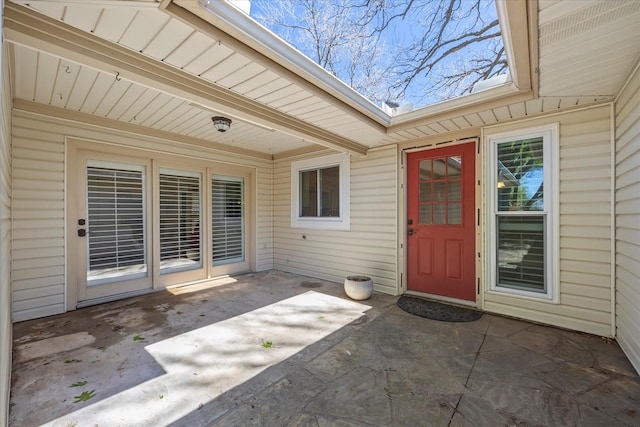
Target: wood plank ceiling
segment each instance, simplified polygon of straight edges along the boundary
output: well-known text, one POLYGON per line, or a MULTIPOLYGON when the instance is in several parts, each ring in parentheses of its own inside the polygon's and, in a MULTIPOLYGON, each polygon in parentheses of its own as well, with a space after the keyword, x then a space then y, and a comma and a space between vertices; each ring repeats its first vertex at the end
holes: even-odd
MULTIPOLYGON (((344 140, 343 150, 363 153, 370 148, 478 127, 610 99, 617 94, 640 53, 639 31, 640 3, 633 0, 617 10, 597 11, 598 2, 573 2, 573 7, 560 6, 554 1, 540 0, 540 97, 488 103, 483 106, 453 110, 445 103, 384 120, 349 107, 344 102, 274 67, 268 67, 246 52, 240 51, 166 13, 153 0, 88 2, 31 0, 13 2, 22 5, 33 14, 40 14, 182 72, 205 83, 243 97, 291 119, 292 123, 306 123, 320 135, 320 140, 306 137, 292 125, 272 127, 252 116, 209 106, 205 103, 132 78, 109 66, 97 67, 43 48, 43 43, 30 45, 27 35, 13 37, 10 30, 5 37, 11 42, 13 96, 25 106, 36 104, 125 123, 210 142, 262 156, 280 157, 321 145, 330 146, 331 134, 338 140, 344 140), (590 34, 601 41, 598 31, 613 35, 609 44, 597 43, 598 63, 610 64, 605 70, 585 65, 578 74, 570 61, 561 61, 583 35, 580 31, 562 32, 553 29, 564 22, 577 20, 586 13, 607 17, 589 21, 590 34), (228 115, 234 120, 231 131, 226 133, 215 132, 210 119, 214 115, 228 115), (616 43, 617 49, 609 49, 611 43, 616 43)), ((579 57, 592 59, 592 43, 580 43, 579 57)), ((23 10, 7 4, 10 13, 7 26, 12 29, 11 10, 23 10)))

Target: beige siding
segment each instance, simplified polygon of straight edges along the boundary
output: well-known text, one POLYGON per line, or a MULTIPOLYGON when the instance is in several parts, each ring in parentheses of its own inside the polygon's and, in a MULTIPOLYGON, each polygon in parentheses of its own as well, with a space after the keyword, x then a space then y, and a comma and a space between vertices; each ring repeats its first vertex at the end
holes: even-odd
POLYGON ((617 339, 638 372, 640 372, 640 71, 636 70, 635 74, 623 91, 616 104, 616 272, 616 315, 617 339))
POLYGON ((8 425, 8 417, 12 345, 10 260, 11 244, 11 119, 11 97, 8 64, 6 60, 6 47, 3 46, 2 52, 0 90, 2 96, 0 100, 0 426, 8 425))
POLYGON ((50 132, 47 126, 39 128, 21 118, 19 114, 14 114, 13 165, 13 239, 12 262, 12 291, 14 320, 17 321, 64 312, 64 153, 64 135, 50 132))
POLYGON ((106 142, 153 151, 232 163, 256 168, 257 184, 256 270, 272 269, 271 192, 272 162, 268 160, 247 158, 239 155, 224 154, 203 148, 118 131, 21 111, 14 111, 13 165, 13 190, 14 194, 13 217, 13 320, 17 321, 64 312, 65 306, 65 137, 70 136, 92 141, 106 142))
POLYGON ((396 294, 397 212, 397 156, 395 146, 383 149, 373 151, 364 159, 351 158, 351 175, 350 186, 351 226, 349 231, 337 231, 291 228, 291 160, 276 161, 274 169, 275 188, 274 193, 274 265, 278 269, 339 282, 349 275, 362 274, 372 277, 376 291, 396 294))
POLYGON ((522 129, 552 123, 559 123, 559 267, 559 304, 485 292, 483 309, 490 311, 596 334, 608 336, 612 335, 611 316, 611 248, 612 244, 611 191, 611 132, 610 105, 583 110, 487 129, 485 134, 522 129))

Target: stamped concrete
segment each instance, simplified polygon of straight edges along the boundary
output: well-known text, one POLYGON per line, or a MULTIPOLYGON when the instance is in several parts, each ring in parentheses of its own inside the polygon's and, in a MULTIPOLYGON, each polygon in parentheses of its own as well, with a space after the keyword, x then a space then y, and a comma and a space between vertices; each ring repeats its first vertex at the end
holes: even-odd
POLYGON ((10 423, 15 426, 375 426, 628 426, 640 425, 640 380, 615 341, 487 314, 477 321, 466 323, 439 322, 412 316, 395 306, 397 298, 375 293, 371 299, 359 302, 348 300, 339 284, 271 270, 91 307, 62 315, 15 324, 10 423))

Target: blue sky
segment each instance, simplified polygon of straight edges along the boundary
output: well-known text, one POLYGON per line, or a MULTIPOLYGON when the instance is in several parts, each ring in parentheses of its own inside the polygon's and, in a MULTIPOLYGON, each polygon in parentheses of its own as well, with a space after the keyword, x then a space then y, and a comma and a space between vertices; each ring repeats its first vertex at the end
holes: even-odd
MULTIPOLYGON (((333 25, 348 17, 346 13, 337 13, 318 25, 324 36, 334 31, 346 33, 346 37, 359 42, 336 44, 331 52, 337 57, 327 69, 378 105, 387 100, 403 104, 410 103, 416 108, 469 93, 466 85, 475 75, 460 77, 460 85, 442 80, 442 76, 458 74, 464 75, 465 69, 476 64, 473 58, 496 58, 496 53, 503 45, 500 37, 472 44, 447 56, 445 60, 423 72, 405 87, 395 90, 388 90, 395 84, 400 84, 403 77, 417 69, 419 61, 403 50, 425 36, 427 25, 437 25, 441 22, 430 22, 430 18, 436 14, 436 10, 442 3, 431 0, 414 0, 411 13, 402 19, 394 19, 378 40, 365 40, 361 36, 371 30, 362 26, 348 25, 333 25)), ((314 40, 305 39, 305 32, 299 28, 289 28, 271 24, 263 18, 270 11, 277 10, 280 3, 291 9, 283 18, 287 26, 307 27, 311 20, 302 7, 292 7, 299 2, 311 0, 266 0, 252 0, 251 16, 318 63, 318 51, 314 40)), ((476 29, 498 18, 494 0, 455 0, 458 7, 450 24, 446 27, 444 36, 456 37, 471 28, 476 29), (480 11, 480 21, 476 20, 475 10, 480 11), (479 1, 478 9, 469 9, 479 1)), ((335 10, 335 3, 340 1, 349 6, 363 2, 352 0, 313 0, 326 15, 335 10)), ((404 6, 403 0, 386 0, 386 4, 396 6, 389 13, 401 11, 404 6)), ((366 9, 357 9, 355 13, 365 13, 366 9)), ((443 46, 440 52, 451 47, 443 46)))

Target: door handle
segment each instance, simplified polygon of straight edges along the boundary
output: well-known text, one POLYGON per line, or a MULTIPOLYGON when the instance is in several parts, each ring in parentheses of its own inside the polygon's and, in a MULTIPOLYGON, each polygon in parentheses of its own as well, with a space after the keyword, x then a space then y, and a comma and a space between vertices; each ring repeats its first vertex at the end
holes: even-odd
POLYGON ((85 237, 86 235, 86 229, 78 229, 77 232, 79 237, 85 237))
POLYGON ((407 232, 408 235, 413 235, 414 233, 413 229, 408 229, 407 232))

